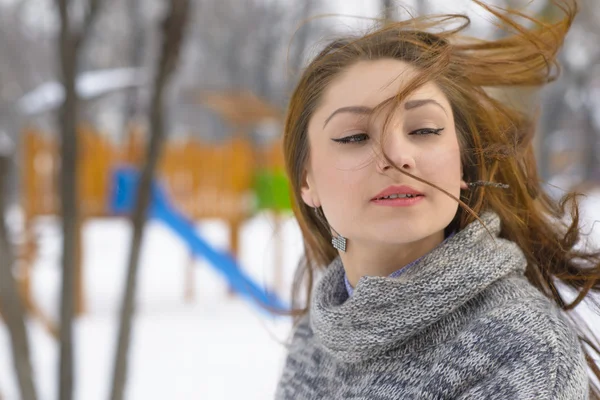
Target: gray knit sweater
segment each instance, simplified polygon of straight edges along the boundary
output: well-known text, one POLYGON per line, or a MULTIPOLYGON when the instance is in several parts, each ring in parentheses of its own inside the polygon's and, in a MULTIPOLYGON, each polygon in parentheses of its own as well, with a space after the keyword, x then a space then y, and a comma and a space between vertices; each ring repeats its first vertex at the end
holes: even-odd
POLYGON ((361 277, 350 299, 344 285, 344 270, 339 258, 333 261, 315 287, 309 313, 296 328, 276 394, 278 400, 340 399, 371 400, 396 399, 588 399, 588 381, 582 349, 573 328, 558 308, 527 281, 523 274, 526 264, 525 256, 515 243, 499 238, 500 220, 496 214, 487 212, 482 215, 489 232, 476 221, 425 256, 398 278, 378 277, 361 277))

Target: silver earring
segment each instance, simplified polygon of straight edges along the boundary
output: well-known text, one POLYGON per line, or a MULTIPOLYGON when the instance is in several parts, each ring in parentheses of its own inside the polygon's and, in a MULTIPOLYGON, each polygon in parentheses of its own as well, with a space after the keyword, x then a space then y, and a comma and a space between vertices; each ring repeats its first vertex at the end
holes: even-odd
POLYGON ((331 242, 334 248, 343 252, 346 252, 347 244, 347 239, 338 233, 334 228, 330 226, 325 217, 322 211, 319 207, 314 207, 314 210, 317 217, 324 225, 332 230, 337 236, 332 235, 331 242))

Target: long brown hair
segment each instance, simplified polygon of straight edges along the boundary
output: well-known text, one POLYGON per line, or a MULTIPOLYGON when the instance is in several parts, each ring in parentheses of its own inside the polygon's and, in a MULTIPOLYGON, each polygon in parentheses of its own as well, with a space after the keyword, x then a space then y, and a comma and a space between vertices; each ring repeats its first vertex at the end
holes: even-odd
MULTIPOLYGON (((416 89, 428 82, 435 82, 448 98, 454 115, 466 181, 494 181, 509 184, 510 190, 480 187, 464 192, 458 200, 460 206, 450 228, 458 230, 477 219, 481 211, 491 208, 501 217, 502 225, 501 236, 518 244, 527 257, 526 276, 533 285, 554 302, 571 318, 578 333, 591 371, 600 380, 600 370, 593 360, 591 351, 598 353, 597 339, 582 320, 574 317, 570 311, 592 292, 600 291, 600 253, 575 248, 581 236, 577 193, 570 193, 557 202, 542 190, 536 167, 532 139, 535 129, 535 117, 491 97, 484 88, 541 86, 556 79, 560 71, 557 54, 578 10, 575 0, 554 0, 553 4, 564 16, 556 21, 541 21, 518 11, 489 6, 478 0, 472 1, 493 15, 508 34, 497 40, 476 39, 461 34, 470 22, 466 15, 439 15, 389 23, 366 35, 342 38, 332 42, 307 66, 291 98, 284 127, 284 151, 286 166, 292 189, 292 206, 303 236, 305 253, 298 267, 292 297, 297 300, 303 293, 305 301, 304 307, 296 307, 292 314, 299 316, 307 312, 313 285, 314 271, 326 267, 339 254, 331 245, 331 234, 302 200, 300 192, 303 176, 310 154, 307 125, 330 82, 343 71, 358 61, 388 58, 405 61, 416 67, 419 75, 397 94, 379 107, 400 102, 416 89), (573 301, 567 303, 556 284, 574 290, 577 294, 573 301), (533 26, 528 29, 519 19, 533 26)), ((397 170, 438 189, 443 189, 401 170, 384 154, 388 162, 397 170)), ((600 391, 592 384, 592 395, 600 399, 600 391)))

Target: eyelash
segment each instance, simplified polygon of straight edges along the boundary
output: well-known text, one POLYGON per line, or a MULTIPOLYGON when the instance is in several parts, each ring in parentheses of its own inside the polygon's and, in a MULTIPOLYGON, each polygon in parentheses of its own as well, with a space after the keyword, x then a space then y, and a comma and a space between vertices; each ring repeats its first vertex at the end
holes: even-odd
MULTIPOLYGON (((338 139, 331 139, 338 143, 344 144, 359 143, 365 141, 357 139, 367 137, 369 136, 365 133, 361 133, 338 139)), ((410 132, 409 135, 421 136, 434 134, 436 135, 440 135, 440 132, 444 130, 444 128, 433 129, 431 128, 423 128, 410 132), (418 132, 426 132, 424 133, 416 133, 418 132)))

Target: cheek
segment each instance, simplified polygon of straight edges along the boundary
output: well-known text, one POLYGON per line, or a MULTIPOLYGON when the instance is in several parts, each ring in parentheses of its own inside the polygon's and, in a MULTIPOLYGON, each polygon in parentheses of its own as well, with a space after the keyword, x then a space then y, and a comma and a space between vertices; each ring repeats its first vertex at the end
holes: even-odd
POLYGON ((461 172, 460 150, 457 145, 450 148, 448 147, 433 149, 422 156, 419 169, 422 171, 424 178, 440 186, 454 194, 458 193, 460 188, 461 172))
POLYGON ((355 165, 351 167, 343 167, 333 161, 333 156, 318 152, 314 155, 312 167, 314 172, 314 179, 319 195, 321 202, 325 204, 331 210, 332 208, 345 209, 358 199, 362 198, 364 189, 367 178, 368 168, 360 168, 355 165))
MULTIPOLYGON (((423 178, 443 189, 456 198, 460 198, 461 165, 460 152, 458 145, 453 145, 433 150, 427 153, 424 160, 419 164, 423 167, 418 169, 423 173, 423 178)), ((454 217, 459 206, 457 202, 446 194, 439 191, 433 188, 429 188, 432 203, 436 217, 435 225, 435 229, 442 229, 446 227, 454 217)))

